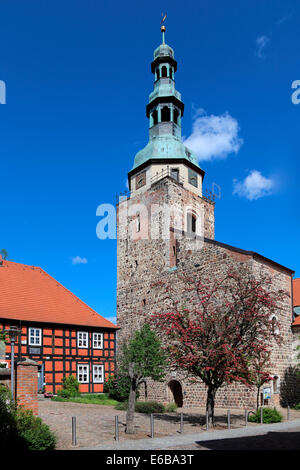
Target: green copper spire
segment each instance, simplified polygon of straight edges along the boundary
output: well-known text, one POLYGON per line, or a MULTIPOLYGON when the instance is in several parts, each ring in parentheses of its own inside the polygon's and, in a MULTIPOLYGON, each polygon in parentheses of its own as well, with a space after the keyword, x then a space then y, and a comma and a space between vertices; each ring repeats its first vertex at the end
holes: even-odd
POLYGON ((166 29, 163 23, 164 23, 167 17, 167 14, 164 15, 162 12, 161 28, 162 36, 162 43, 164 46, 165 42, 165 33, 166 29))
POLYGON ((184 105, 181 99, 181 95, 175 88, 175 73, 177 70, 177 63, 174 57, 174 50, 165 43, 165 33, 166 29, 164 25, 161 26, 162 38, 162 43, 154 50, 154 59, 151 65, 151 70, 155 78, 154 85, 154 89, 149 96, 149 102, 146 108, 146 114, 149 119, 149 141, 145 148, 137 153, 134 160, 134 165, 131 171, 137 168, 148 160, 157 159, 176 159, 187 159, 199 168, 197 156, 183 144, 181 136, 181 121, 184 111, 184 105))

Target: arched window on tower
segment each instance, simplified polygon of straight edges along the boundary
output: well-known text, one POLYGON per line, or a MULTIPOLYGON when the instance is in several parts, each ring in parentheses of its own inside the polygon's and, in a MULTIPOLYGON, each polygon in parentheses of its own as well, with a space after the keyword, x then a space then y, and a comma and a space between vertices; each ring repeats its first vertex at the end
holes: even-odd
POLYGON ((154 124, 155 126, 158 122, 158 114, 157 110, 154 110, 152 113, 153 126, 154 124))
POLYGON ((192 214, 191 221, 191 229, 192 233, 196 233, 196 217, 193 215, 192 214))
POLYGON ((159 80, 160 76, 160 70, 158 67, 156 70, 156 80, 159 80))
POLYGON ((173 115, 173 119, 175 124, 178 124, 179 112, 177 109, 174 109, 173 115))
POLYGON ((170 108, 168 106, 164 106, 161 111, 161 120, 162 122, 166 122, 170 121, 170 108))
POLYGON ((140 232, 141 228, 140 215, 141 214, 137 214, 136 221, 136 232, 140 232))
POLYGON ((162 74, 162 78, 167 78, 167 67, 165 66, 163 66, 161 70, 162 74))
POLYGON ((193 236, 196 234, 196 227, 197 223, 196 216, 193 214, 189 212, 187 215, 187 231, 188 235, 193 236))

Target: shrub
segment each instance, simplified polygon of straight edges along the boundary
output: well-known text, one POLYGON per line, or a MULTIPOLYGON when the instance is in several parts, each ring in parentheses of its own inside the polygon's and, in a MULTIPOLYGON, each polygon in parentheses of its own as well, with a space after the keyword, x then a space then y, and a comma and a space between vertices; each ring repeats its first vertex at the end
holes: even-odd
POLYGON ((49 426, 42 421, 41 418, 34 416, 31 410, 26 410, 19 406, 15 414, 16 422, 18 433, 21 439, 25 441, 27 449, 30 450, 54 450, 55 448, 56 439, 54 433, 50 430, 49 426))
POLYGON ((104 392, 108 394, 109 398, 122 402, 127 401, 129 397, 130 387, 130 378, 126 376, 122 375, 118 375, 114 376, 109 376, 108 380, 104 383, 104 392))
POLYGON ((148 414, 155 413, 164 413, 165 410, 164 405, 154 401, 150 401, 148 402, 136 402, 135 411, 139 413, 144 413, 148 414))
POLYGON ((169 403, 169 404, 165 406, 165 411, 168 412, 175 412, 177 409, 177 405, 174 403, 169 403))
POLYGON ((70 398, 72 396, 71 391, 63 388, 57 391, 57 395, 61 398, 70 398))
POLYGON ((77 379, 73 375, 69 375, 71 376, 64 377, 62 381, 63 386, 62 389, 58 390, 57 394, 61 397, 64 398, 68 398, 78 396, 80 395, 79 390, 79 383, 77 379))
POLYGON ((23 408, 13 403, 12 404, 10 390, 0 387, 0 450, 4 451, 11 450, 54 450, 56 440, 54 435, 46 424, 42 422, 41 418, 34 416, 31 410, 24 410, 23 408))
POLYGON ((11 396, 6 392, 10 391, 5 387, 1 385, 0 390, 0 451, 5 452, 9 450, 26 450, 27 446, 25 441, 19 436, 16 421, 14 414, 14 408, 10 400, 11 396))
POLYGON ((0 384, 0 401, 2 401, 7 404, 11 402, 11 398, 12 398, 10 389, 6 386, 2 384, 0 384))
MULTIPOLYGON (((277 408, 270 409, 272 408, 263 408, 263 423, 267 424, 272 423, 281 422, 283 418, 281 414, 275 409, 277 408)), ((259 423, 260 421, 260 414, 261 412, 259 408, 255 413, 250 415, 248 421, 252 422, 256 422, 259 423)))
MULTIPOLYGON (((136 402, 135 409, 136 412, 141 413, 151 414, 152 413, 164 413, 165 409, 164 405, 154 401, 150 401, 148 402, 136 402)), ((115 406, 115 409, 123 411, 126 411, 128 407, 128 402, 122 402, 115 406)))
POLYGON ((300 410, 300 401, 295 407, 296 410, 300 410))
POLYGON ((126 411, 128 406, 128 402, 126 400, 125 402, 121 402, 116 405, 115 408, 117 410, 126 411))

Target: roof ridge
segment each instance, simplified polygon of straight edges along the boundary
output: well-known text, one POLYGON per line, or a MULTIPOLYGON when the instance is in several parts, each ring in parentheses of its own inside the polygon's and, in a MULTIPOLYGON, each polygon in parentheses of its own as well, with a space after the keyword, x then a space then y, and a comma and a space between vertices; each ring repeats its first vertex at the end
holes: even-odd
POLYGON ((29 265, 19 263, 12 261, 4 260, 0 268, 0 272, 2 267, 11 268, 13 273, 21 270, 28 271, 35 271, 37 275, 41 278, 45 278, 49 282, 51 282, 52 286, 69 296, 71 302, 76 303, 88 310, 89 314, 94 318, 98 320, 102 320, 108 323, 107 327, 108 326, 116 327, 116 325, 95 310, 91 307, 85 302, 67 288, 60 282, 39 266, 29 265))
POLYGON ((21 267, 25 268, 32 269, 42 270, 42 268, 38 266, 30 265, 9 260, 2 260, 2 266, 5 266, 9 267, 9 265, 14 265, 16 267, 21 267))

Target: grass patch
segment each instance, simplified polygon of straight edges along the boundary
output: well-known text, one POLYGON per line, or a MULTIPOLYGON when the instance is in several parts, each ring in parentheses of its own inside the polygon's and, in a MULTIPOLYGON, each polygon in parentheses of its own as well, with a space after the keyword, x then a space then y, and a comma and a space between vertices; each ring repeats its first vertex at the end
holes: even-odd
POLYGON ((115 400, 108 397, 107 394, 83 394, 77 397, 63 398, 59 396, 56 396, 52 398, 53 401, 64 402, 72 402, 86 404, 94 404, 110 406, 114 406, 118 405, 119 402, 115 400))

